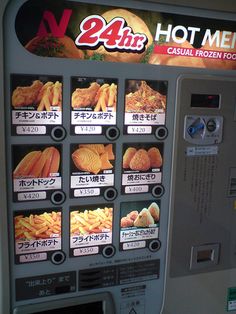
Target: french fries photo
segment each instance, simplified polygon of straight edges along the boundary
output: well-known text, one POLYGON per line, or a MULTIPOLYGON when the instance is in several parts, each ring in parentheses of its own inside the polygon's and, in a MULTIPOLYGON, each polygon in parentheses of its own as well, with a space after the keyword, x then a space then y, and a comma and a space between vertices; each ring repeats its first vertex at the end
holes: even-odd
POLYGON ((38 178, 42 177, 43 178, 50 177, 52 173, 58 173, 60 164, 60 153, 56 147, 51 146, 44 149, 43 151, 39 150, 30 152, 25 155, 17 165, 13 172, 14 179, 23 178, 38 178))
POLYGON ((22 107, 34 107, 38 111, 52 111, 53 108, 56 108, 56 110, 61 111, 62 109, 62 83, 58 81, 54 82, 49 81, 44 84, 39 80, 34 80, 30 86, 19 86, 14 89, 12 95, 12 105, 14 109, 18 109, 22 107))
POLYGON ((91 108, 95 112, 104 112, 111 111, 116 112, 117 96, 117 84, 113 83, 110 84, 106 83, 100 85, 96 82, 92 82, 88 88, 76 88, 72 94, 71 102, 72 108, 76 109, 91 108))
POLYGON ((82 211, 76 210, 78 211, 72 211, 70 215, 70 232, 71 236, 84 235, 88 234, 105 232, 109 232, 112 230, 112 226, 113 208, 106 207, 104 208, 98 208, 94 210, 86 210, 82 211))
POLYGON ((61 212, 51 211, 53 212, 45 212, 41 214, 30 214, 29 216, 19 215, 15 216, 14 221, 15 219, 15 240, 23 241, 27 241, 40 239, 46 239, 50 238, 61 237, 61 212))

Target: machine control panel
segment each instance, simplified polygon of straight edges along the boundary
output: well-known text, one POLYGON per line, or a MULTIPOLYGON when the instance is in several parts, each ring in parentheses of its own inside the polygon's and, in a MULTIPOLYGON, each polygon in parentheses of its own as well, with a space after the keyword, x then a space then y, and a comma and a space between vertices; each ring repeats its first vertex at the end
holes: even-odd
POLYGON ((187 142, 194 144, 206 145, 213 144, 217 144, 222 141, 223 129, 223 116, 210 116, 186 115, 184 123, 184 137, 187 142))

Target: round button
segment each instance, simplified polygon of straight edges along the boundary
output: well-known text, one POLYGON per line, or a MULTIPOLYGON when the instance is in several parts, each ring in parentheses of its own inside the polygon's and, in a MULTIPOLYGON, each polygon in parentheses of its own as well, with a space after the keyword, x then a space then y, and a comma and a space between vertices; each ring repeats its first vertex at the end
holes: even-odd
POLYGON ((161 184, 157 184, 159 185, 154 186, 152 190, 152 195, 155 197, 160 197, 164 194, 165 190, 163 186, 161 184))
POLYGON ((109 201, 113 201, 117 196, 117 190, 114 188, 109 188, 105 190, 104 195, 103 195, 106 200, 109 201))
POLYGON ((207 124, 206 127, 207 125, 207 130, 210 132, 214 132, 216 129, 216 121, 213 119, 209 119, 211 120, 208 120, 207 124))
POLYGON ((113 257, 112 256, 115 254, 115 250, 114 246, 110 245, 109 245, 105 247, 104 248, 102 251, 102 255, 107 258, 113 257))
POLYGON ((156 138, 160 140, 164 140, 168 135, 168 131, 166 127, 164 126, 160 126, 162 127, 158 127, 155 132, 155 134, 156 138))
POLYGON ((149 250, 153 252, 155 252, 159 250, 161 246, 161 244, 159 240, 154 240, 150 242, 149 245, 149 250))
POLYGON ((119 129, 116 127, 109 127, 106 131, 105 136, 106 134, 107 139, 111 140, 115 140, 119 137, 120 133, 119 129))
POLYGON ((52 193, 51 198, 51 202, 56 205, 60 205, 60 204, 64 203, 64 202, 66 198, 65 193, 61 191, 56 191, 52 193))
POLYGON ((57 251, 53 253, 51 257, 51 260, 53 264, 57 265, 62 264, 65 260, 66 256, 64 252, 62 251, 57 251))
POLYGON ((63 140, 66 136, 66 131, 63 127, 59 126, 55 127, 54 127, 51 132, 51 136, 53 140, 58 141, 59 141, 63 140))

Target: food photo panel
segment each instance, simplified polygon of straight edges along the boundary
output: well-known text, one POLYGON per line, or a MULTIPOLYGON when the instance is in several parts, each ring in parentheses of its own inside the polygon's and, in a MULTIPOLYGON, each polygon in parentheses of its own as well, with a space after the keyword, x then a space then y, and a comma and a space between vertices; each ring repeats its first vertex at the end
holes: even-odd
POLYGON ((130 79, 125 81, 125 110, 124 125, 125 123, 124 132, 126 134, 154 134, 157 127, 161 125, 165 125, 166 108, 167 100, 167 81, 139 80, 130 79))
POLYGON ((122 194, 145 193, 149 193, 156 185, 161 183, 162 178, 163 152, 163 143, 145 143, 141 144, 133 143, 123 144, 122 174, 122 194))
POLYGON ((89 135, 98 134, 104 134, 105 130, 111 125, 116 125, 117 99, 117 87, 118 83, 117 79, 102 78, 71 77, 71 134, 89 135))
POLYGON ((160 208, 160 200, 156 201, 147 201, 127 202, 121 203, 120 210, 120 250, 130 250, 144 248, 148 246, 152 240, 158 240, 159 234, 160 208))
POLYGON ((13 135, 48 135, 55 126, 62 124, 62 76, 40 75, 31 75, 11 74, 11 104, 12 126, 12 131, 13 135))
POLYGON ((114 171, 115 153, 115 144, 108 143, 104 144, 89 144, 71 144, 71 197, 77 197, 96 196, 103 195, 107 187, 114 186, 114 177, 115 169, 114 171))

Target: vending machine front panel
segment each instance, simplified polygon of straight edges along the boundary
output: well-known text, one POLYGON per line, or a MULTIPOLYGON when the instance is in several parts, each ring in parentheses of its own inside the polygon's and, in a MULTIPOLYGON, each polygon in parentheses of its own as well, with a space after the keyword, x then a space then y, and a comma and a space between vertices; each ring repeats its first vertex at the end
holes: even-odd
MULTIPOLYGON (((185 191, 185 202, 192 202, 192 192, 195 198, 195 214, 200 223, 210 215, 202 209, 208 207, 213 185, 208 182, 214 179, 218 159, 224 154, 224 138, 230 123, 226 122, 231 113, 225 104, 231 96, 235 82, 232 77, 235 66, 235 21, 223 19, 217 12, 213 18, 209 12, 179 8, 149 3, 148 7, 142 1, 118 2, 113 6, 105 0, 98 4, 94 1, 54 1, 22 0, 9 2, 4 15, 4 100, 2 104, 6 134, 3 146, 6 160, 2 168, 7 178, 7 202, 3 202, 7 218, 10 279, 10 304, 5 313, 82 313, 89 310, 104 314, 161 313, 163 307, 167 270, 168 233, 171 229, 176 238, 172 240, 170 273, 173 277, 206 271, 205 265, 214 270, 230 267, 227 258, 219 259, 223 248, 227 254, 227 232, 218 228, 219 240, 214 237, 203 242, 206 228, 202 228, 202 241, 194 241, 193 231, 196 226, 187 208, 178 213, 185 191), (192 187, 196 181, 204 181, 204 191, 192 187), (179 233, 183 220, 185 229, 188 221, 191 232, 179 233), (208 193, 202 202, 198 200, 199 193, 208 193), (168 220, 174 208, 174 225, 168 220), (184 172, 186 179, 186 189, 181 180, 184 172), (190 242, 192 250, 185 256, 190 242), (191 176, 187 167, 196 174, 191 176), (207 179, 202 178, 207 170, 207 179), (181 267, 189 263, 188 268, 181 267)), ((235 168, 231 165, 228 180, 233 182, 235 168)), ((214 235, 216 225, 209 226, 214 235)), ((233 183, 227 193, 233 192, 233 183)))

